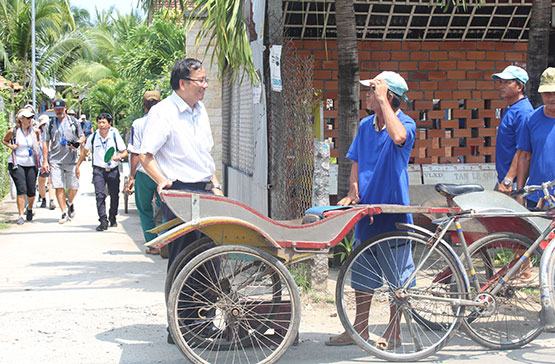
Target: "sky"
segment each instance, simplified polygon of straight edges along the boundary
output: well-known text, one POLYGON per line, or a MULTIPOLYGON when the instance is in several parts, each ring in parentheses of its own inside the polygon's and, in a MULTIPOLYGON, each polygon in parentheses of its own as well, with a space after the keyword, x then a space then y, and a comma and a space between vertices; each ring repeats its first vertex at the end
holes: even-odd
POLYGON ((137 0, 70 0, 70 5, 79 7, 88 10, 91 15, 91 18, 94 18, 95 11, 95 7, 101 10, 108 10, 112 5, 122 14, 127 14, 131 12, 131 10, 137 6, 137 0))

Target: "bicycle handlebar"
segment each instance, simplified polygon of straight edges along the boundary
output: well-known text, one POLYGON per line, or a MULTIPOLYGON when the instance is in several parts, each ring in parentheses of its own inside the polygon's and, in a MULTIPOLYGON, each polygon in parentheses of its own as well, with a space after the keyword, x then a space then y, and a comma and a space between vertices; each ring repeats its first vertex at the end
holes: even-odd
POLYGON ((553 181, 544 182, 540 185, 528 185, 518 190, 515 191, 510 195, 515 196, 522 195, 523 197, 537 191, 543 191, 544 195, 544 198, 548 199, 551 198, 551 193, 550 195, 549 189, 555 186, 555 180, 551 180, 553 181))

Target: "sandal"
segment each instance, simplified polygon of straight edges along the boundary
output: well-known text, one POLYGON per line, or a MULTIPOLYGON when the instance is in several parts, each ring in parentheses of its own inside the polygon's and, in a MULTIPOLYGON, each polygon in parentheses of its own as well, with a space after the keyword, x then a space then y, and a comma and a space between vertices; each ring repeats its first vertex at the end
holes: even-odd
POLYGON ((356 344, 354 340, 345 332, 341 333, 343 334, 336 335, 329 338, 325 343, 326 346, 347 346, 354 345, 356 344))
POLYGON ((382 337, 375 341, 375 347, 380 350, 384 351, 389 350, 393 350, 401 346, 402 344, 400 339, 388 340, 386 338, 382 337))

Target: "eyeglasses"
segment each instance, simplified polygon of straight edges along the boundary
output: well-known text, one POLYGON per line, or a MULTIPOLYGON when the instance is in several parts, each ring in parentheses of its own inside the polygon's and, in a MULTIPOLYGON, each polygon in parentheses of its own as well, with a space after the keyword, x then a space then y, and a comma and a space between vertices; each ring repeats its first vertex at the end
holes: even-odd
POLYGON ((205 77, 201 79, 195 79, 187 77, 183 78, 190 81, 192 81, 197 82, 201 84, 207 83, 206 84, 209 82, 208 78, 205 77))

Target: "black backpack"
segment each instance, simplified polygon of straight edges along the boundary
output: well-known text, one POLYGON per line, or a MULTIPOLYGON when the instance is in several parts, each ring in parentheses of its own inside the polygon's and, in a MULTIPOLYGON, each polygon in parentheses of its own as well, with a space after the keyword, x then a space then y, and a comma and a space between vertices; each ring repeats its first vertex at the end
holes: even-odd
MULTIPOLYGON (((65 115, 69 118, 74 130, 74 133, 77 140, 79 137, 77 133, 78 127, 77 125, 78 121, 78 120, 73 117, 69 115, 65 115)), ((50 121, 48 125, 48 131, 50 138, 51 141, 53 138, 52 129, 53 131, 53 125, 56 121, 56 117, 53 117, 50 121)))

